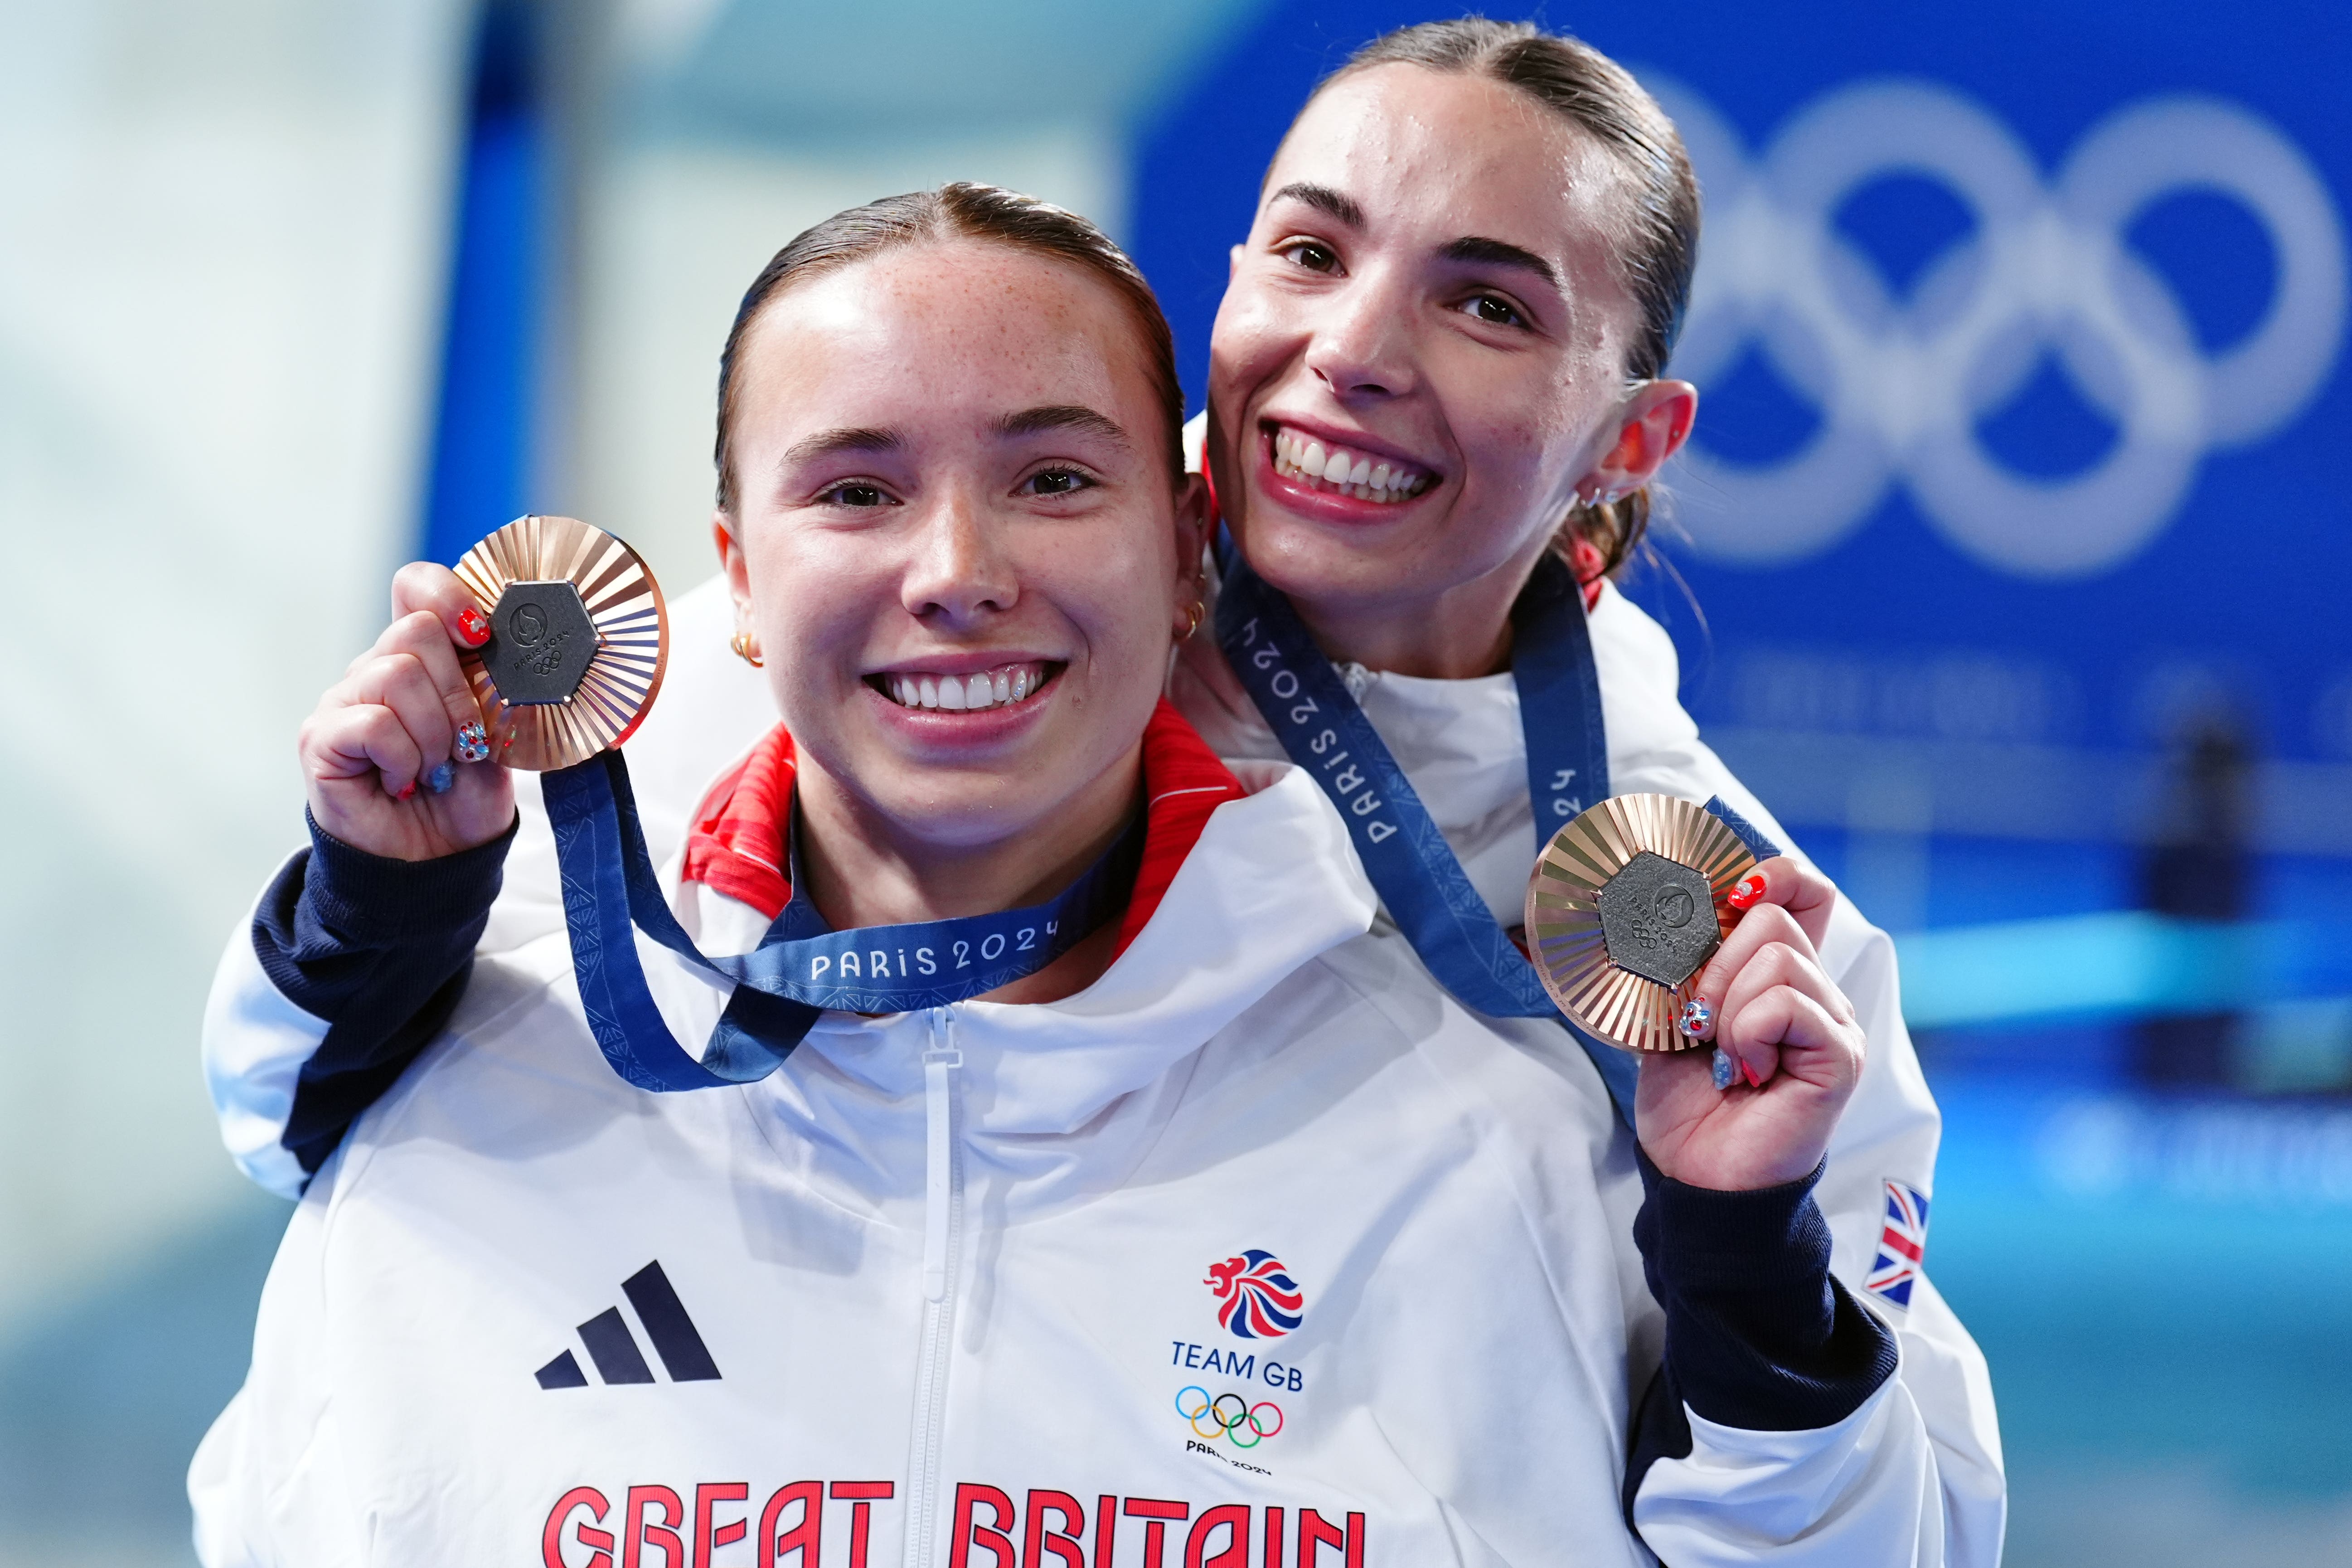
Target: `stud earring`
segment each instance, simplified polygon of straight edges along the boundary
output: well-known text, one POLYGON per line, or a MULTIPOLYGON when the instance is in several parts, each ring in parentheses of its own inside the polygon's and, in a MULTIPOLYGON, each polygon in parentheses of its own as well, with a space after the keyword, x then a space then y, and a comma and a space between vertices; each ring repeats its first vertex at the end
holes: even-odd
POLYGON ((745 631, 738 631, 731 637, 729 647, 737 656, 754 668, 764 668, 764 662, 751 634, 745 631))

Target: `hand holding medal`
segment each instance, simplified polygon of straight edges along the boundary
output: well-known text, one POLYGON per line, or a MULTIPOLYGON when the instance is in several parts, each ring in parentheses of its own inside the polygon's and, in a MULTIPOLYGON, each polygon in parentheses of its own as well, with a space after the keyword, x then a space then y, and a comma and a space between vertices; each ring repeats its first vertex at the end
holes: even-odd
POLYGON ((526 516, 490 535, 450 570, 426 563, 405 566, 394 581, 394 621, 306 720, 299 744, 314 822, 335 838, 372 854, 414 862, 456 854, 497 838, 515 817, 510 767, 539 771, 574 763, 626 740, 657 693, 666 659, 663 599, 644 563, 619 540, 572 519, 526 516))
POLYGON ((1601 801, 1554 836, 1530 878, 1526 928, 1531 959, 1549 995, 1581 1029, 1642 1058, 1635 1121, 1643 1146, 1664 1174, 1695 1185, 1731 1191, 1764 1187, 1801 1178, 1819 1163, 1837 1118, 1860 1075, 1863 1039, 1850 1002, 1821 969, 1816 950, 1835 898, 1824 878, 1784 856, 1759 864, 1739 835, 1711 812, 1667 795, 1625 795, 1601 801))

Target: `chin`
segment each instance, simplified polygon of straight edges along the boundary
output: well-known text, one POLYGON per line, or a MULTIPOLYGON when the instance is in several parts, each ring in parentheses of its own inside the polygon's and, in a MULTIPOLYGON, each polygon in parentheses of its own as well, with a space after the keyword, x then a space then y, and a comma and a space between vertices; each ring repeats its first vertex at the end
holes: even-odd
POLYGON ((1429 575, 1415 562, 1399 559, 1409 542, 1393 537, 1376 541, 1358 533, 1343 535, 1268 507, 1262 509, 1242 532, 1250 563, 1264 580, 1288 595, 1313 598, 1333 595, 1386 596, 1429 575))
POLYGON ((910 769, 893 778, 888 791, 866 797, 868 807, 892 823, 900 837, 949 852, 971 850, 1017 839, 1046 826, 1050 813, 1041 805, 1037 793, 1023 786, 1031 771, 1022 769, 1007 776, 992 773, 977 776, 961 770, 910 769))

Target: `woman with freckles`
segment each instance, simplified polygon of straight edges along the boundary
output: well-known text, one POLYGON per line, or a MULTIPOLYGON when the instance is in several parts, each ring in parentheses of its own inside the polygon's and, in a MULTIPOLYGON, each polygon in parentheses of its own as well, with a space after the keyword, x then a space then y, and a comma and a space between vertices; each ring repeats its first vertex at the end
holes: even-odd
MULTIPOLYGON (((1276 154, 1213 340, 1206 467, 1234 549, 1219 564, 1280 596, 1343 679, 1498 923, 1512 927, 1538 837, 1524 731, 1557 717, 1522 711, 1513 675, 1514 609, 1556 560, 1580 588, 1598 700, 1606 788, 1723 798, 1773 835, 1769 817, 1706 749, 1675 702, 1671 646, 1608 582, 1637 542, 1647 482, 1688 432, 1696 393, 1661 378, 1696 240, 1696 200, 1671 127, 1622 72, 1579 45, 1468 22, 1410 30, 1372 45, 1312 99, 1276 154)), ((1936 1121, 1896 1012, 1891 950, 1808 866, 1769 861, 1749 915, 1702 983, 1712 1016, 1692 1023, 1719 1051, 1644 1062, 1633 1119, 1650 1164, 1654 1214, 1695 1193, 1801 1194, 1790 1212, 1828 1213, 1815 1295, 1829 1321, 1861 1310, 1899 1348, 1899 1369, 1829 1399, 1742 1402, 1675 1374, 1675 1306, 1666 1303, 1667 1365, 1654 1379, 1629 1361, 1627 1507, 1641 1507, 1660 1454, 1697 1464, 1719 1428, 1816 1434, 1856 1423, 1917 1436, 1914 1531, 1889 1560, 1989 1562, 1998 1548, 2001 1489, 1989 1390, 1972 1343, 1916 1270, 1901 1300, 1867 1289, 1890 1187, 1930 1188, 1936 1121)), ((416 1002, 327 1040, 243 1137, 250 1168, 296 1184, 447 1016, 476 940, 490 953, 559 925, 530 816, 487 934, 478 914, 441 933, 416 1002)), ((760 629, 708 594, 679 605, 680 647, 663 706, 628 750, 656 852, 679 843, 706 776, 773 717, 762 676, 709 655, 728 640, 779 667, 760 629)), ((1223 756, 1273 762, 1286 748, 1225 656, 1224 595, 1202 595, 1203 634, 1181 643, 1170 695, 1223 756)), ((1601 1077, 1557 1026, 1482 1015, 1490 1027, 1548 1053, 1586 1100, 1609 1108, 1601 1077)), ((418 573, 401 599, 467 636, 446 585, 418 573)), ((898 672, 888 695, 921 707, 921 672, 898 672)), ((1820 1521, 1801 1511, 1775 1550, 1812 1541, 1820 1521)))

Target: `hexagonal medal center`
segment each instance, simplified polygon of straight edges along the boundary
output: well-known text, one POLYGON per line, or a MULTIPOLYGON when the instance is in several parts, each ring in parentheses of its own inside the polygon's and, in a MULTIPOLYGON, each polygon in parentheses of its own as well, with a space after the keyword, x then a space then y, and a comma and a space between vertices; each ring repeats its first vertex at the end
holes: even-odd
POLYGON ((507 585, 490 616, 492 637, 478 652, 502 700, 513 706, 542 705, 567 701, 578 688, 600 646, 600 639, 577 587, 567 580, 515 582, 507 585))
POLYGON ((1597 900, 1605 947, 1614 965, 1665 986, 1679 986, 1708 959, 1719 942, 1709 880, 1698 871, 1651 851, 1639 853, 1601 889, 1597 900))

